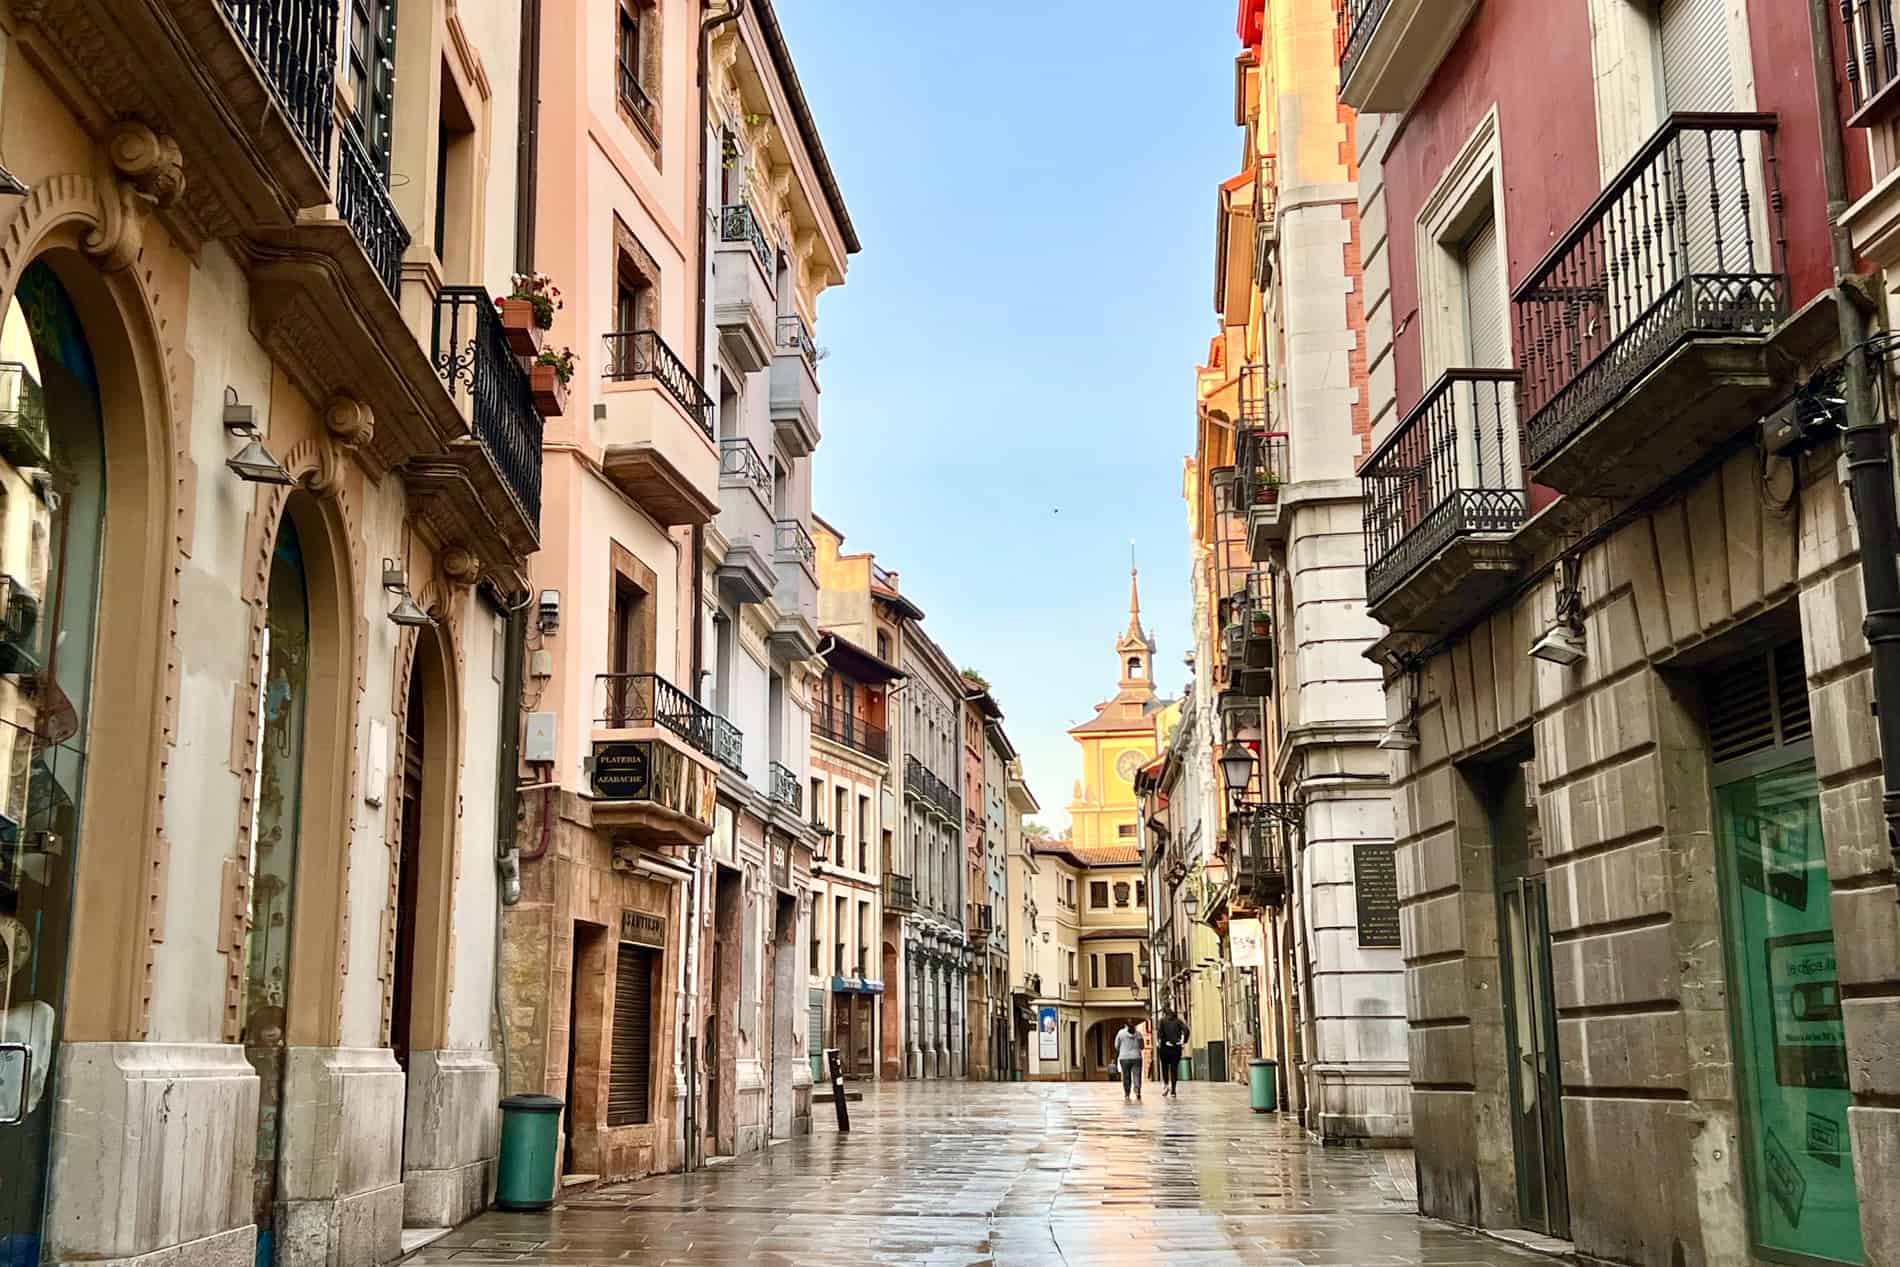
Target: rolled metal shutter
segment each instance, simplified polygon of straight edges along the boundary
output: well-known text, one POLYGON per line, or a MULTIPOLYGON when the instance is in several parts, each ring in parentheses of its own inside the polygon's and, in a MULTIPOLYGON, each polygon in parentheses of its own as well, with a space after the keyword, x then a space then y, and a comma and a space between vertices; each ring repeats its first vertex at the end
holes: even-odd
POLYGON ((613 1127, 648 1124, 651 1120, 650 1087, 651 1042, 651 983, 653 952, 646 948, 624 943, 618 946, 608 1089, 608 1126, 613 1127))

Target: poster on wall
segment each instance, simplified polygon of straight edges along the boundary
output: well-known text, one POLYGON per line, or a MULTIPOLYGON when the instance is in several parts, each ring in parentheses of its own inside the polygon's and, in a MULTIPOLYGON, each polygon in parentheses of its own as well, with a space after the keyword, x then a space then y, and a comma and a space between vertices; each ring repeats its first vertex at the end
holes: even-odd
POLYGON ((1244 968, 1264 968, 1266 964, 1264 933, 1262 922, 1258 919, 1236 919, 1231 920, 1229 926, 1229 938, 1231 950, 1231 960, 1234 966, 1244 968))
POLYGON ((1038 1020, 1039 1040, 1039 1059, 1052 1061, 1059 1059, 1058 1015, 1056 1006, 1042 1006, 1039 1010, 1038 1020))

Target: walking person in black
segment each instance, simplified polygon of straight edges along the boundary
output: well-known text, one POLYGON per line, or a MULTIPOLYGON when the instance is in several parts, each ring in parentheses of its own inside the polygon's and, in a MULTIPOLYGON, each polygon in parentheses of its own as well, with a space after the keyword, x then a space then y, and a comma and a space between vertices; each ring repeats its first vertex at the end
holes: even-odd
POLYGON ((1164 1009, 1157 1031, 1157 1056, 1164 1095, 1178 1096, 1178 1080, 1179 1066, 1189 1035, 1188 1028, 1171 1007, 1164 1009))

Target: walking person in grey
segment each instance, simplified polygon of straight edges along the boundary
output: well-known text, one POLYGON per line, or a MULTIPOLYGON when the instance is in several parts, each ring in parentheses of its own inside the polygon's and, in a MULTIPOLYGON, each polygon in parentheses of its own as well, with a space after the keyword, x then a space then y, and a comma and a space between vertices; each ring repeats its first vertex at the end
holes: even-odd
POLYGON ((1179 1067, 1189 1035, 1188 1028, 1172 1008, 1165 1008, 1156 1033, 1158 1073, 1164 1087, 1163 1094, 1178 1097, 1178 1085, 1179 1067))
POLYGON ((1115 1043, 1123 1081, 1125 1103, 1129 1098, 1131 1090, 1135 1100, 1140 1101, 1142 1090, 1142 1069, 1144 1054, 1144 1039, 1135 1022, 1128 1022, 1115 1035, 1115 1043))

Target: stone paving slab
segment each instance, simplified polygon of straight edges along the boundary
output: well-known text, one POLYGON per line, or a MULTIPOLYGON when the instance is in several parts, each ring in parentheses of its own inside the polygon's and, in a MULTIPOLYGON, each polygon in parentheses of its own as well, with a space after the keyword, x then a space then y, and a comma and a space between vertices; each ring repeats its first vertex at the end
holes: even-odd
POLYGON ((404 1260, 406 1267, 676 1267, 795 1267, 838 1263, 943 1267, 1216 1267, 1546 1267, 1551 1260, 1512 1245, 1416 1216, 1416 1177, 1409 1153, 1319 1147, 1278 1117, 1251 1114, 1242 1087, 1184 1083, 1180 1097, 1124 1105, 1115 1084, 898 1083, 872 1085, 851 1112, 852 1134, 841 1137, 823 1114, 813 1135, 702 1171, 604 1188, 539 1215, 486 1214, 404 1260))

